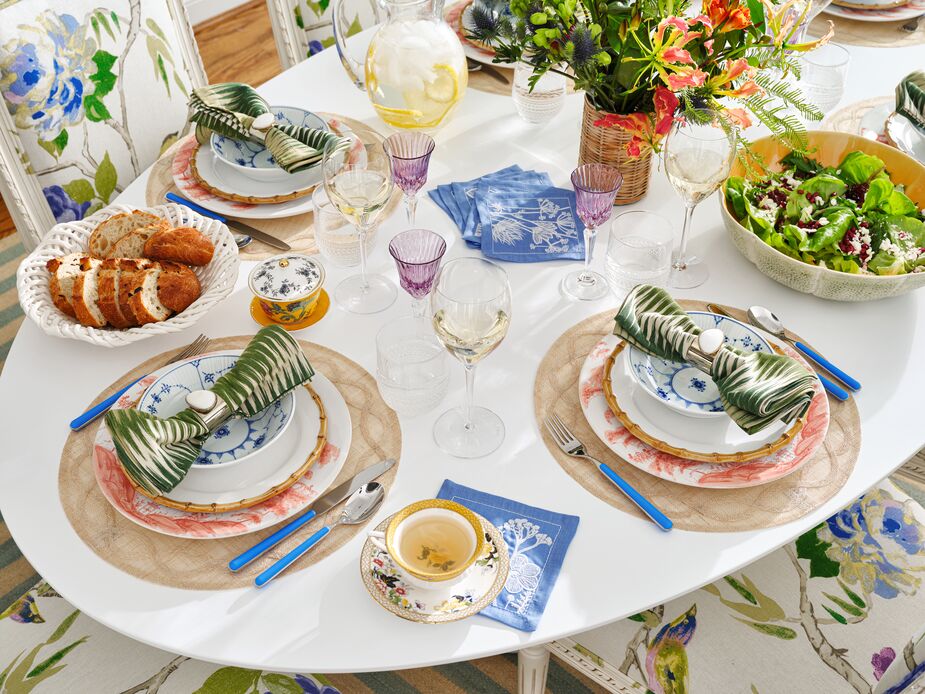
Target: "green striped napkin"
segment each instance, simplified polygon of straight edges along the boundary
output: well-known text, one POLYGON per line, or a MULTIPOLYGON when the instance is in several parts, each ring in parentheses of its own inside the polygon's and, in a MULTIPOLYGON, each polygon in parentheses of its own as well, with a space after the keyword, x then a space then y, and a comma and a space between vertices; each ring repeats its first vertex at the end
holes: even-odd
POLYGON ((191 122, 195 123, 197 140, 202 144, 206 143, 213 132, 229 138, 260 142, 269 150, 278 165, 288 173, 296 173, 315 165, 322 159, 325 146, 332 141, 342 141, 345 148, 349 142, 327 131, 288 124, 272 124, 266 129, 257 131, 252 128, 255 119, 264 114, 272 114, 270 106, 250 85, 238 83, 220 83, 193 90, 189 103, 191 122))
MULTIPOLYGON (((136 409, 109 410, 106 416, 106 423, 112 435, 118 457, 126 473, 140 486, 152 495, 169 492, 181 482, 200 453, 203 444, 211 433, 198 413, 191 409, 186 409, 171 417, 162 419, 136 409)), ((229 407, 230 416, 253 417, 291 390, 311 379, 315 373, 297 341, 279 326, 273 325, 261 329, 245 349, 233 367, 216 381, 211 390, 229 407)))
MULTIPOLYGON (((742 430, 751 435, 759 432, 778 419, 788 423, 805 414, 814 396, 815 376, 795 360, 786 356, 761 352, 745 352, 725 344, 714 358, 709 374, 717 386, 725 411, 742 430)), ((685 362, 687 353, 701 331, 666 290, 649 285, 639 285, 627 296, 616 317, 613 333, 644 352, 665 360, 685 362)))

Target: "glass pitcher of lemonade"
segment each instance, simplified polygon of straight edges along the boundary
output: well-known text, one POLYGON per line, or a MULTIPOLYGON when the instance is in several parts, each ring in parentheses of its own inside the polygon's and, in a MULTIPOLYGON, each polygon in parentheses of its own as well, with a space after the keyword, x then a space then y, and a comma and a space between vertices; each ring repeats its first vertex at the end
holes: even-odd
POLYGON ((387 13, 387 19, 378 29, 369 46, 364 66, 350 57, 346 48, 344 30, 350 23, 346 21, 345 0, 336 0, 333 15, 334 31, 338 53, 348 74, 358 87, 366 90, 373 105, 381 119, 395 128, 434 130, 447 121, 464 94, 468 75, 465 55, 458 36, 442 17, 443 0, 377 0, 387 13))

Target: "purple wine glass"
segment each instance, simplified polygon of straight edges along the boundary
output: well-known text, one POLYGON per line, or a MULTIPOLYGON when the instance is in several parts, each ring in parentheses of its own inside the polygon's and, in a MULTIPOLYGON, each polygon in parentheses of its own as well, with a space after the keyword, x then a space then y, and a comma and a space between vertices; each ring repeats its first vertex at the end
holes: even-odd
POLYGON ((585 164, 575 169, 571 175, 571 181, 575 190, 577 213, 584 226, 585 260, 583 270, 570 273, 564 280, 563 287, 568 295, 581 300, 591 300, 601 298, 608 293, 609 288, 604 276, 590 270, 594 241, 597 229, 609 219, 612 213, 615 197, 623 182, 623 178, 619 171, 613 167, 603 164, 585 164))
POLYGON ((397 234, 389 244, 389 251, 395 260, 398 270, 401 287, 412 296, 412 315, 417 316, 425 316, 426 298, 432 289, 439 266, 446 249, 446 241, 439 235, 426 229, 412 229, 397 234))
POLYGON ((435 147, 434 139, 423 132, 398 132, 385 139, 384 148, 390 159, 393 182, 403 190, 409 226, 414 224, 417 201, 417 194, 427 180, 429 161, 435 147))

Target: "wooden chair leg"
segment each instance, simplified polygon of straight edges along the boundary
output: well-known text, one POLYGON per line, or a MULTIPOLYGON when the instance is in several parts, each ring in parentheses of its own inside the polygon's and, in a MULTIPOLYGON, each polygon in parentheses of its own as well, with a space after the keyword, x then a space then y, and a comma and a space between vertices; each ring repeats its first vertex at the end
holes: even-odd
POLYGON ((544 645, 526 647, 518 652, 518 688, 519 694, 541 694, 545 692, 550 653, 544 645))

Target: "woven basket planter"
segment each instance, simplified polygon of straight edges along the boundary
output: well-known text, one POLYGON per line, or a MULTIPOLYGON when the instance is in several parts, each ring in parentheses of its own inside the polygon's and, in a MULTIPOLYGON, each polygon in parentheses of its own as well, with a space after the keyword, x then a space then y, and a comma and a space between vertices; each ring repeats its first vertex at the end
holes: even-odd
POLYGON ((594 163, 603 163, 617 168, 623 176, 624 180, 615 200, 615 205, 625 205, 639 201, 647 193, 651 171, 651 150, 647 149, 639 158, 630 158, 624 149, 633 136, 619 128, 597 127, 594 122, 604 117, 608 113, 595 109, 586 98, 583 113, 579 157, 579 164, 594 163))

